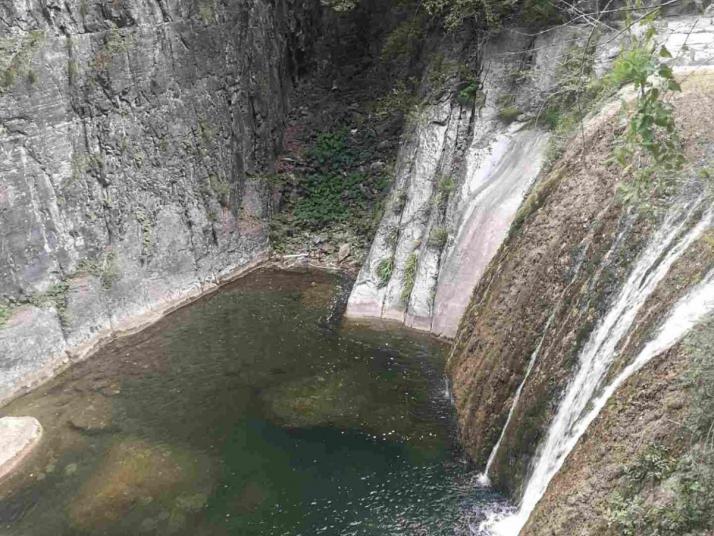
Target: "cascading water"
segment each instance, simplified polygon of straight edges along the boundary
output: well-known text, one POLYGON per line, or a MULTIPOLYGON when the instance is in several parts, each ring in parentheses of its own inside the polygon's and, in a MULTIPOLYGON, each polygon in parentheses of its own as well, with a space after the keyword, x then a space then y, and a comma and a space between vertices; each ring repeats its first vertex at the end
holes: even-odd
POLYGON ((505 435, 519 402, 522 391, 529 378, 543 344, 546 335, 555 316, 554 312, 548 319, 544 328, 543 333, 537 346, 530 358, 526 372, 516 392, 510 409, 507 418, 497 442, 490 453, 484 472, 479 476, 478 481, 479 485, 486 486, 490 485, 489 473, 505 435))
POLYGON ((700 202, 696 202, 670 211, 644 251, 605 317, 599 323, 580 353, 577 372, 568 386, 544 441, 540 446, 518 512, 504 518, 496 516, 485 523, 483 528, 496 535, 516 536, 547 489, 548 485, 589 425, 618 387, 652 358, 673 345, 694 325, 714 309, 714 272, 711 273, 684 298, 675 305, 652 341, 647 344, 636 358, 606 386, 601 385, 617 356, 617 350, 624 338, 630 331, 639 311, 675 262, 712 224, 713 212, 708 210, 695 224, 691 220, 701 212, 700 202))
MULTIPOLYGON (((520 397, 534 367, 541 350, 544 341, 557 312, 562 308, 564 298, 572 284, 577 280, 579 272, 585 262, 587 247, 585 247, 579 256, 575 266, 572 272, 571 280, 561 293, 556 306, 546 322, 540 339, 535 349, 531 355, 529 361, 525 374, 514 396, 507 418, 500 435, 490 454, 485 468, 483 472, 478 478, 478 484, 482 486, 490 486, 491 483, 489 474, 516 409, 520 400, 520 397)), ((626 234, 629 225, 626 225, 618 235, 611 250, 606 255, 604 260, 603 267, 608 261, 613 251, 618 248, 626 234)), ((599 278, 602 271, 602 265, 596 274, 595 279, 599 278)), ((588 243, 592 236, 590 235, 583 243, 588 243)))

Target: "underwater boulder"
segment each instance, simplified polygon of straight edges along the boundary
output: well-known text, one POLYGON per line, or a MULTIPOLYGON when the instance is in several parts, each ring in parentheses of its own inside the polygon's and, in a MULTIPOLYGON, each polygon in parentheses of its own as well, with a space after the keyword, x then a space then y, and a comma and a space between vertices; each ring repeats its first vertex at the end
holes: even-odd
POLYGON ((360 410, 369 402, 359 390, 359 385, 354 382, 347 371, 335 372, 300 378, 266 389, 261 393, 261 397, 268 411, 270 418, 278 425, 290 428, 304 428, 328 425, 338 425, 348 427, 357 422, 360 410))
POLYGON ((205 463, 190 452, 175 447, 133 438, 120 440, 109 448, 98 468, 84 483, 69 505, 69 518, 75 527, 89 532, 111 528, 137 506, 160 505, 165 504, 172 507, 177 497, 206 483, 200 481, 206 473, 205 463))

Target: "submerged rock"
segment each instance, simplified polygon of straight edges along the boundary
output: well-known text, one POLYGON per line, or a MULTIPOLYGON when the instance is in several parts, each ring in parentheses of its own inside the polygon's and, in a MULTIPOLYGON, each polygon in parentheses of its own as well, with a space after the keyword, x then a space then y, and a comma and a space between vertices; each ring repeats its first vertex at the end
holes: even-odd
POLYGON ((36 447, 39 443, 42 436, 42 427, 38 420, 33 417, 2 417, 0 421, 0 481, 17 469, 36 447))
POLYGON ((84 484, 69 505, 69 517, 73 525, 79 529, 89 531, 109 528, 126 515, 137 505, 149 505, 155 502, 172 504, 180 494, 195 489, 197 482, 204 473, 199 460, 191 453, 176 448, 132 438, 123 440, 110 447, 101 464, 95 472, 84 484))
POLYGON ((315 283, 310 287, 303 291, 300 297, 300 301, 305 307, 320 309, 325 309, 329 307, 335 296, 336 288, 334 284, 330 282, 326 283, 315 283))
POLYGON ((113 423, 111 402, 106 397, 99 395, 83 397, 73 403, 67 421, 70 426, 75 429, 90 434, 94 434, 114 431, 118 429, 113 423))
POLYGON ((260 395, 268 410, 268 417, 278 425, 289 428, 305 428, 328 426, 359 431, 383 440, 416 443, 429 452, 427 458, 443 448, 445 438, 442 430, 432 422, 418 419, 417 403, 408 399, 404 390, 391 382, 383 382, 365 375, 366 371, 356 368, 301 378, 269 388, 260 395))
POLYGON ((297 379, 265 390, 261 396, 269 411, 273 420, 279 424, 291 428, 300 428, 334 424, 353 424, 367 400, 359 391, 358 387, 344 370, 334 373, 297 379))

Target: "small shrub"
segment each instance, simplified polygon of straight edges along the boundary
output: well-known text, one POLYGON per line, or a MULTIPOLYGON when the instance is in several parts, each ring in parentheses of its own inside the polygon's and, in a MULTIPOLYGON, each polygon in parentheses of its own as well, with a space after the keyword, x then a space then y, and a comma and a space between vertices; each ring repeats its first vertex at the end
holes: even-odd
POLYGON ((386 95, 376 100, 372 108, 375 114, 382 117, 390 116, 398 113, 405 116, 409 115, 417 109, 419 101, 415 94, 415 91, 411 88, 415 83, 413 79, 410 84, 404 81, 400 80, 395 85, 386 95))
POLYGON ((321 0, 321 3, 325 6, 330 8, 337 12, 346 12, 351 10, 355 8, 358 4, 360 0, 321 0))
POLYGON ((115 252, 110 252, 100 260, 96 259, 84 259, 78 264, 77 271, 91 274, 98 277, 103 288, 110 289, 114 283, 120 278, 120 272, 115 252))
POLYGON ((378 282, 378 288, 381 288, 387 285, 392 275, 394 267, 394 261, 393 257, 388 257, 390 258, 385 258, 379 261, 376 268, 376 275, 378 282))
POLYGON ((481 89, 480 83, 476 80, 471 80, 461 89, 459 91, 457 95, 457 100, 463 107, 474 103, 478 106, 482 106, 485 101, 485 95, 481 89))
POLYGON ((517 119, 521 112, 515 105, 510 105, 499 108, 497 115, 500 120, 507 124, 511 123, 517 119))
POLYGON ((399 230, 397 226, 390 226, 386 231, 384 237, 384 241, 387 246, 391 248, 396 247, 398 239, 399 230))
POLYGON ((403 303, 408 303, 410 297, 414 287, 418 263, 418 257, 416 252, 412 252, 407 259, 405 263, 404 269, 402 290, 400 296, 403 303))
POLYGON ((4 326, 11 315, 11 311, 9 307, 5 305, 0 304, 0 329, 4 326))
POLYGON ((199 16, 204 24, 209 24, 215 21, 215 4, 214 0, 201 0, 198 6, 199 16))
POLYGON ((431 247, 440 250, 444 247, 448 240, 449 233, 447 229, 443 227, 435 227, 431 230, 428 242, 429 247, 431 247))
POLYGON ((629 48, 623 49, 614 63, 609 78, 611 83, 617 85, 632 83, 636 92, 636 99, 628 111, 627 127, 618 140, 612 152, 612 160, 620 166, 624 174, 629 175, 630 180, 621 184, 620 193, 626 202, 634 202, 645 208, 670 193, 674 177, 683 166, 685 160, 674 119, 673 106, 664 99, 669 93, 682 91, 671 69, 663 60, 672 57, 664 45, 659 45, 654 39, 656 32, 654 25, 655 11, 644 20, 648 25, 642 37, 630 36, 631 43, 629 48))
POLYGON ((442 177, 438 182, 436 187, 437 193, 434 199, 434 203, 440 210, 444 210, 446 206, 450 193, 455 189, 456 185, 455 181, 450 177, 442 177))
POLYGON ((381 60, 388 61, 407 60, 415 56, 417 48, 423 41, 424 25, 424 19, 420 16, 414 16, 399 24, 387 37, 381 53, 381 60))
POLYGON ((394 202, 392 206, 392 209, 395 214, 398 214, 402 212, 408 200, 408 194, 405 192, 400 192, 396 197, 394 202))
POLYGON ((631 481, 636 483, 653 482, 658 482, 669 476, 673 470, 675 465, 675 461, 666 448, 660 445, 651 445, 626 471, 627 478, 631 481))

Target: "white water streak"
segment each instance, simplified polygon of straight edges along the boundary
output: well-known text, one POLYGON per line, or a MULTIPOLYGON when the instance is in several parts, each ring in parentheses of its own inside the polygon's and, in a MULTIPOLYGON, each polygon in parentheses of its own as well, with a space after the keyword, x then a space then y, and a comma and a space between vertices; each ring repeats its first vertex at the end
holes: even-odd
POLYGON ((680 211, 671 211, 642 254, 607 314, 599 323, 580 353, 577 373, 569 384, 545 439, 537 453, 533 471, 528 481, 520 507, 516 514, 489 524, 489 529, 497 535, 514 536, 518 533, 545 492, 548 485, 591 422, 595 418, 614 391, 632 374, 638 370, 653 357, 676 342, 695 324, 714 308, 714 277, 711 273, 707 278, 674 307, 655 338, 645 346, 636 359, 594 398, 617 355, 617 349, 624 336, 629 332, 641 308, 674 263, 712 224, 712 213, 708 211, 698 223, 687 231, 692 215, 697 212, 698 204, 693 204, 683 218, 680 211))
POLYGON ((486 486, 490 486, 490 479, 488 475, 496 457, 501 444, 508 429, 522 392, 529 378, 551 324, 555 316, 555 312, 553 312, 548 319, 539 342, 536 348, 531 355, 525 374, 516 392, 505 423, 498 440, 491 452, 483 473, 479 476, 478 481, 479 485, 486 486))

